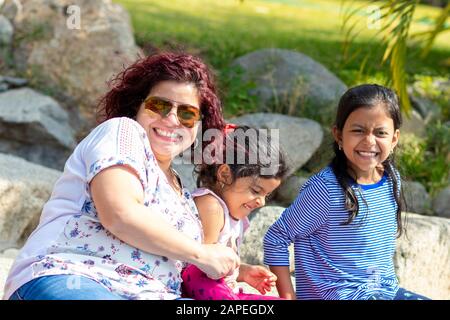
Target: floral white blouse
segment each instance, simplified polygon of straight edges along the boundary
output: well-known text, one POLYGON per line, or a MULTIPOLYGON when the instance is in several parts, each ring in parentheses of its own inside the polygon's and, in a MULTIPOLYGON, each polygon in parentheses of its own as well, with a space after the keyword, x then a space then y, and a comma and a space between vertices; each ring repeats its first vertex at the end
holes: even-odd
POLYGON ((102 226, 98 218, 89 188, 89 183, 95 175, 106 168, 117 165, 126 165, 132 168, 138 175, 144 191, 144 204, 149 207, 148 214, 161 214, 177 229, 193 239, 201 241, 202 231, 196 207, 188 190, 183 188, 181 197, 171 188, 165 176, 159 167, 153 153, 146 133, 139 123, 129 118, 114 118, 103 123, 94 129, 77 147, 66 163, 64 173, 56 183, 51 197, 44 208, 39 225, 30 237, 17 258, 9 274, 5 289, 6 298, 22 285, 34 278, 48 275, 69 274, 86 276, 100 283, 113 292, 127 299, 174 299, 180 296, 181 272, 183 262, 148 253, 131 246, 117 238, 102 226))

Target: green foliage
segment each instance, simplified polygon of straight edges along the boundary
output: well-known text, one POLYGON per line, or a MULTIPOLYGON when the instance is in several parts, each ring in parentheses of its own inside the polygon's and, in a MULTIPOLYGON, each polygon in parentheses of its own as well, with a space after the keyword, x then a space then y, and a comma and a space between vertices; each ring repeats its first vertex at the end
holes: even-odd
POLYGON ((5 75, 8 71, 6 70, 12 69, 14 66, 14 61, 12 51, 8 46, 4 46, 0 47, 0 72, 5 75))
POLYGON ((440 190, 449 184, 450 174, 450 126, 438 122, 427 127, 427 134, 426 138, 419 138, 413 135, 405 135, 401 137, 401 144, 399 147, 398 160, 397 164, 403 178, 420 182, 424 185, 429 193, 433 196, 440 190))
POLYGON ((221 79, 221 83, 224 99, 224 114, 226 118, 243 115, 243 114, 255 112, 257 111, 257 99, 255 95, 252 95, 248 92, 255 87, 255 83, 242 80, 242 70, 239 68, 232 68, 230 67, 222 72, 219 77, 221 79))
POLYGON ((441 119, 445 122, 450 120, 450 84, 447 84, 445 89, 443 83, 450 81, 448 78, 440 77, 434 77, 430 75, 414 75, 414 82, 412 86, 413 92, 419 96, 424 97, 429 99, 435 103, 440 107, 441 119))
MULTIPOLYGON (((368 30, 363 19, 356 27, 363 28, 352 44, 352 49, 359 48, 360 54, 344 61, 342 55, 343 34, 341 30, 341 0, 296 0, 284 1, 256 0, 240 2, 233 0, 220 1, 206 0, 190 0, 187 7, 185 0, 154 0, 150 1, 138 0, 115 0, 126 7, 130 13, 138 44, 143 47, 148 46, 160 50, 182 49, 202 56, 221 74, 229 73, 228 69, 231 62, 236 58, 250 52, 264 48, 280 48, 302 52, 322 64, 344 81, 347 86, 352 86, 371 79, 387 84, 389 79, 389 66, 380 64, 383 55, 382 38, 373 37, 373 30, 368 30), (360 73, 366 54, 371 54, 365 64, 364 73, 360 73)), ((434 76, 448 76, 448 66, 441 65, 441 61, 449 57, 450 47, 450 34, 439 34, 427 59, 420 60, 416 51, 408 50, 407 55, 406 75, 408 79, 414 74, 424 74, 428 72, 434 76)), ((439 9, 422 6, 415 9, 415 17, 410 31, 422 31, 422 26, 417 20, 424 17, 435 17, 439 9)), ((370 1, 359 1, 363 8, 367 8, 370 1)), ((221 83, 224 93, 227 94, 226 85, 221 83)), ((226 111, 239 108, 225 106, 226 111)), ((239 89, 230 91, 236 96, 239 89)), ((364 10, 362 17, 368 18, 364 10)), ((224 103, 229 99, 225 94, 224 103)), ((219 82, 224 80, 219 76, 219 82)))
MULTIPOLYGON (((381 63, 389 63, 389 70, 388 85, 393 87, 398 93, 402 109, 405 113, 409 115, 412 108, 407 91, 407 61, 407 54, 414 46, 408 45, 412 38, 413 24, 416 9, 419 7, 419 0, 390 0, 384 1, 374 0, 367 2, 373 5, 368 7, 366 3, 362 3, 359 1, 347 1, 343 0, 343 20, 342 29, 344 33, 343 52, 344 61, 350 60, 361 54, 361 47, 351 49, 351 45, 360 34, 363 28, 372 28, 378 30, 372 38, 381 37, 384 49, 384 53, 381 63), (370 11, 368 20, 366 26, 358 25, 358 21, 362 20, 361 16, 356 15, 364 9, 370 11)), ((450 14, 450 4, 448 4, 435 19, 435 23, 431 29, 417 33, 414 36, 416 43, 423 44, 421 59, 425 58, 429 53, 438 35, 449 29, 446 25, 446 21, 450 14)), ((361 64, 360 73, 363 72, 371 54, 367 54, 361 64)))
POLYGON ((441 13, 439 17, 436 20, 436 24, 434 28, 433 29, 426 32, 422 33, 426 38, 425 39, 425 44, 422 53, 421 57, 423 58, 427 56, 428 55, 437 36, 444 31, 449 30, 450 30, 450 27, 446 26, 446 21, 447 19, 450 15, 450 3, 448 3, 444 8, 441 13))
POLYGON ((52 30, 50 25, 46 22, 34 22, 24 26, 23 30, 17 30, 14 39, 15 45, 16 45, 23 41, 29 42, 32 41, 37 41, 47 39, 52 36, 52 30))

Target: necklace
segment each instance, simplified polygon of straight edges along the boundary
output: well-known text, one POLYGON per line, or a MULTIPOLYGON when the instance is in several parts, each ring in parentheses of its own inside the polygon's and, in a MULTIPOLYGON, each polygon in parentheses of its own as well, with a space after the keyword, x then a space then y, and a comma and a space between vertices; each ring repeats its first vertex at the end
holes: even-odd
POLYGON ((170 180, 168 176, 168 179, 171 186, 178 195, 182 195, 181 189, 182 190, 180 179, 177 173, 170 167, 170 173, 169 171, 170 176, 170 180))

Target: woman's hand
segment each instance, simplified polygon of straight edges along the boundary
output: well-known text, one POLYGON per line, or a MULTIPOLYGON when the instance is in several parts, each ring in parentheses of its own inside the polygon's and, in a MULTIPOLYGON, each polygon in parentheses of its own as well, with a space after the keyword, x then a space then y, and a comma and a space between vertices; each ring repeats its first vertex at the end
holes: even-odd
POLYGON ((236 268, 239 268, 240 260, 234 250, 221 244, 203 244, 201 250, 198 260, 191 262, 195 265, 212 279, 219 279, 232 274, 236 268))
POLYGON ((268 292, 272 290, 273 286, 275 286, 277 278, 276 275, 271 272, 266 268, 262 266, 242 264, 240 267, 240 271, 238 281, 243 281, 247 283, 257 290, 262 294, 266 294, 268 292))

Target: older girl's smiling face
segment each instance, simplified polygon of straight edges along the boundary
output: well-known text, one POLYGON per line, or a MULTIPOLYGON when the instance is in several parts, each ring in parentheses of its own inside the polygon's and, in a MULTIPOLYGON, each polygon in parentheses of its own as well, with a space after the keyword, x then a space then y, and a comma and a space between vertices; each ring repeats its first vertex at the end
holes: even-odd
POLYGON ((367 183, 373 183, 380 178, 376 170, 388 157, 390 153, 398 143, 399 131, 395 129, 393 119, 389 117, 385 108, 382 104, 371 108, 365 107, 358 108, 349 115, 341 133, 337 129, 333 129, 336 140, 342 147, 349 165, 357 176, 358 182, 367 183))
MULTIPOLYGON (((177 117, 176 108, 173 108, 166 117, 147 111, 143 102, 137 112, 136 120, 145 130, 148 136, 152 150, 157 160, 161 162, 169 162, 176 156, 188 148, 195 140, 199 125, 199 121, 192 128, 188 128, 182 125, 177 117)), ((194 84, 190 83, 183 83, 172 81, 162 81, 153 87, 148 96, 164 98, 173 102, 175 106, 182 104, 187 104, 200 109, 200 103, 198 91, 194 84)))

